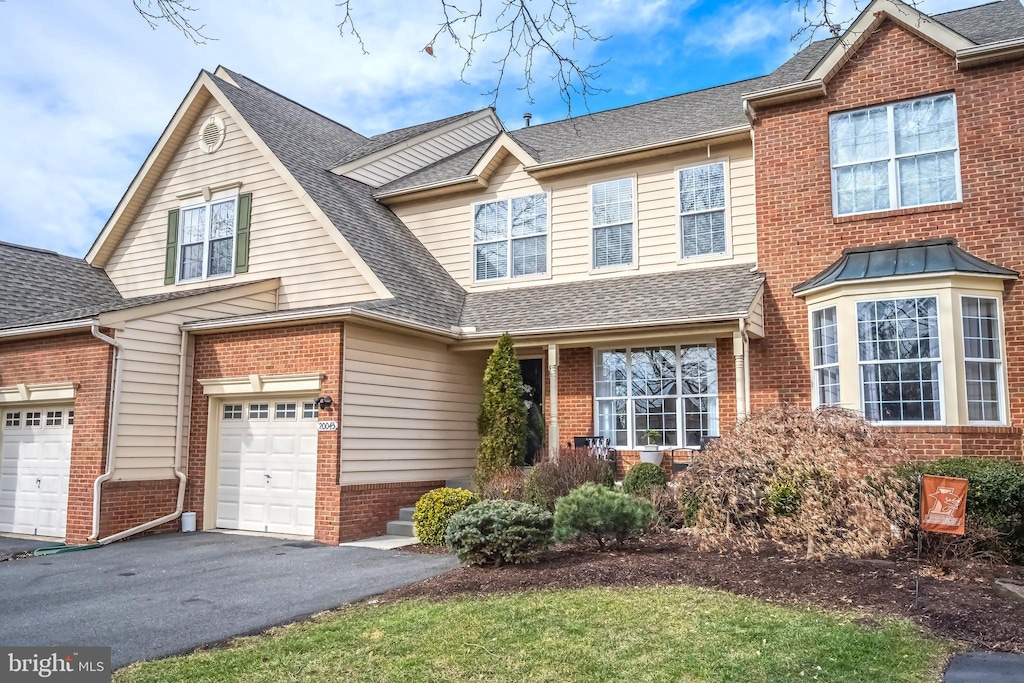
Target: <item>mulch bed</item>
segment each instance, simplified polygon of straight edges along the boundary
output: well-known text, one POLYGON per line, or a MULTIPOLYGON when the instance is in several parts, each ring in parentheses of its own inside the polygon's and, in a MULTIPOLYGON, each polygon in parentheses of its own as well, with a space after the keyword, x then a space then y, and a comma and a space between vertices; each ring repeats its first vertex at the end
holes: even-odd
MULTIPOLYGON (((921 607, 914 609, 914 558, 881 561, 836 559, 819 562, 803 560, 776 550, 717 552, 700 551, 685 533, 649 537, 624 549, 601 553, 579 546, 547 552, 539 563, 491 569, 464 567, 437 577, 391 591, 376 599, 386 601, 417 597, 440 600, 457 595, 506 594, 538 589, 570 589, 600 586, 659 586, 682 584, 718 589, 781 604, 812 604, 831 609, 840 609, 910 618, 937 636, 959 640, 972 648, 1024 653, 1024 603, 996 595, 992 582, 997 578, 1010 578, 1024 583, 1024 567, 974 566, 959 570, 956 576, 943 576, 925 566, 921 575, 921 607)), ((410 552, 438 552, 411 546, 410 552)))

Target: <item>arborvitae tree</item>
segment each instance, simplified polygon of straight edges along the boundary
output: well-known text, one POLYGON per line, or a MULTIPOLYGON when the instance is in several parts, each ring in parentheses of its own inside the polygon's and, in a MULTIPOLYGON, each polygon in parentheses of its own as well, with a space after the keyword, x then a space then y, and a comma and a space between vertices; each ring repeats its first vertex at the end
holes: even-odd
POLYGON ((480 439, 476 475, 478 485, 483 485, 497 474, 524 463, 526 440, 526 408, 522 399, 523 383, 519 361, 514 348, 512 337, 507 332, 499 339, 486 367, 483 384, 483 397, 477 422, 480 439))

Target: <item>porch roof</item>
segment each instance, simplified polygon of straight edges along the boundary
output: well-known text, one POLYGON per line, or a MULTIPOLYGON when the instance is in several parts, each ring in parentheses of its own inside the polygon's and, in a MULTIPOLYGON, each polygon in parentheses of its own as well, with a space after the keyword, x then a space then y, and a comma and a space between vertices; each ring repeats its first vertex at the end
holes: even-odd
POLYGON ((764 274, 752 271, 751 263, 692 270, 591 279, 582 281, 472 293, 467 296, 460 321, 463 336, 474 336, 507 332, 515 334, 538 334, 563 330, 600 329, 610 326, 680 324, 735 319, 747 317, 763 285, 764 274))

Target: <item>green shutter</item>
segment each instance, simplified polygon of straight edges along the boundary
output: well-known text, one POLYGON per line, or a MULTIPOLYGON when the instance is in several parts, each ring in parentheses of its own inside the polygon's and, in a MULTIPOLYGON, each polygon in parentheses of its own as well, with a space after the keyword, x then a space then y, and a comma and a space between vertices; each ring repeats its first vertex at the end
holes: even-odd
POLYGON ((174 284, 176 279, 178 230, 179 222, 179 209, 169 210, 168 217, 168 223, 166 241, 165 266, 165 270, 164 285, 174 284))
POLYGON ((238 221, 235 250, 235 273, 247 273, 249 268, 249 251, 252 197, 251 193, 239 194, 238 209, 238 221))

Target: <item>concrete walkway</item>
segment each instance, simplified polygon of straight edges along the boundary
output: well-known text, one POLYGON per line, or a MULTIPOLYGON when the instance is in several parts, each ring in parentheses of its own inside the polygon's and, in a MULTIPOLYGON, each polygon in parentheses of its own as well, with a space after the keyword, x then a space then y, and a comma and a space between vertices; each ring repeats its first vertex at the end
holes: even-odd
POLYGON ((969 652, 954 657, 947 670, 944 679, 944 683, 1024 683, 1024 655, 1007 653, 975 652, 969 652))
POLYGON ((113 667, 185 652, 235 636, 255 633, 447 571, 459 564, 453 557, 351 547, 325 546, 308 541, 209 533, 159 535, 83 551, 0 563, 0 645, 112 646, 113 667))

